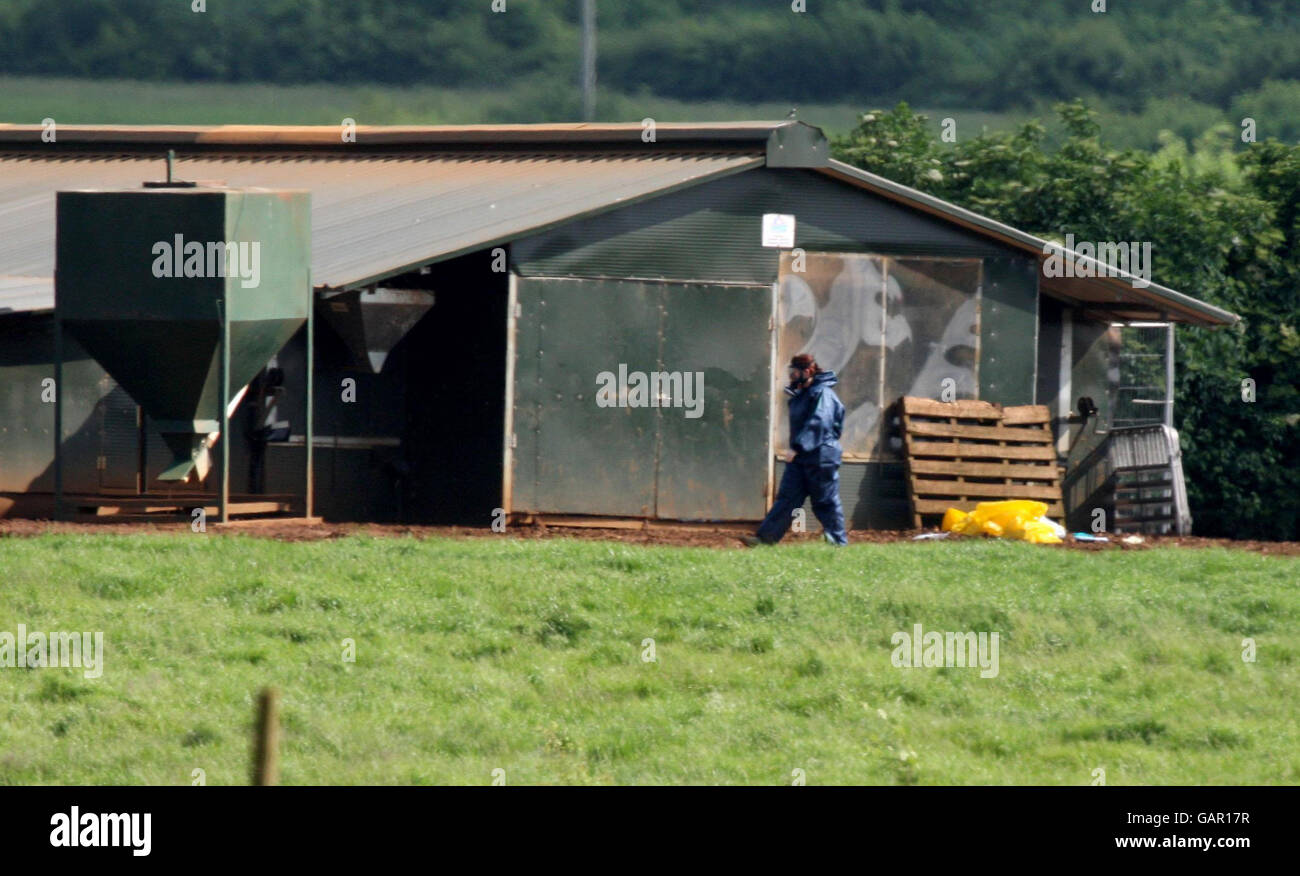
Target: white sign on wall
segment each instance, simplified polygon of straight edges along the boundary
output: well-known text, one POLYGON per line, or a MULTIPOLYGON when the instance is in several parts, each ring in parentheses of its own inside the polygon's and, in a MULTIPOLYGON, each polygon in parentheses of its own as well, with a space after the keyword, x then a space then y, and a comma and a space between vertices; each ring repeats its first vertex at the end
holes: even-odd
POLYGON ((762 247, 793 248, 795 244, 795 231, 796 223, 795 216, 786 214, 764 214, 762 228, 762 247))

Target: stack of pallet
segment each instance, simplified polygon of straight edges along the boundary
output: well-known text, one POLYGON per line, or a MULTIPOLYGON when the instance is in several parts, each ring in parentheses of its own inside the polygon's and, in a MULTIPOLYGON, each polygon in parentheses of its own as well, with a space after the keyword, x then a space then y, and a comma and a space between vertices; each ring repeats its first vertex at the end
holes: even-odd
POLYGON ((901 405, 907 472, 914 527, 922 527, 927 517, 940 516, 951 506, 968 512, 979 502, 1031 498, 1048 504, 1048 516, 1060 520, 1064 515, 1060 470, 1047 407, 1039 405, 1005 407, 981 401, 938 402, 925 398, 903 397, 901 405))

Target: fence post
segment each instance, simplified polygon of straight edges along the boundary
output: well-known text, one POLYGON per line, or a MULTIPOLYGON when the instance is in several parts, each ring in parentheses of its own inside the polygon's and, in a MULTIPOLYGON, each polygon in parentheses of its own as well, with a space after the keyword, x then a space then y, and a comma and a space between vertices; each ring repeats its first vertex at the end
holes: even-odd
POLYGON ((278 784, 279 691, 273 687, 267 687, 259 694, 255 744, 253 774, 253 786, 270 786, 278 784))

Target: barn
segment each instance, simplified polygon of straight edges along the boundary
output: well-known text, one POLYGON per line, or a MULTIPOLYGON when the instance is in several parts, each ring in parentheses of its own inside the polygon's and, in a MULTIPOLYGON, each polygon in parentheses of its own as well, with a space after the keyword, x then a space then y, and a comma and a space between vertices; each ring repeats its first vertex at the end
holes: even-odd
MULTIPOLYGON (((1124 271, 1052 269, 1095 264, 1081 245, 1077 253, 833 159, 823 132, 800 121, 762 123, 408 127, 71 127, 0 126, 0 514, 43 517, 54 513, 56 443, 62 449, 59 475, 78 512, 194 505, 214 489, 208 480, 160 481, 171 460, 153 417, 74 339, 61 336, 55 307, 56 192, 129 189, 171 175, 199 186, 309 192, 311 318, 273 357, 283 433, 257 447, 241 406, 228 428, 229 477, 244 498, 267 497, 257 508, 300 513, 310 458, 313 512, 329 519, 486 525, 506 514, 519 518, 750 521, 761 519, 782 472, 784 361, 805 350, 839 373, 846 414, 842 495, 854 528, 904 528, 911 521, 896 403, 903 396, 1048 406, 1059 464, 1070 467, 1094 451, 1113 425, 1169 419, 1173 403, 1164 373, 1135 384, 1126 369, 1123 327, 1220 326, 1235 315, 1124 271), (1085 435, 1074 411, 1081 396, 1094 400, 1097 412, 1085 435), (59 428, 50 394, 58 359, 59 428)), ((117 278, 105 267, 102 294, 111 302, 117 278)), ((117 355, 133 353, 128 332, 117 355)), ((1172 369, 1172 345, 1158 352, 1172 369)))

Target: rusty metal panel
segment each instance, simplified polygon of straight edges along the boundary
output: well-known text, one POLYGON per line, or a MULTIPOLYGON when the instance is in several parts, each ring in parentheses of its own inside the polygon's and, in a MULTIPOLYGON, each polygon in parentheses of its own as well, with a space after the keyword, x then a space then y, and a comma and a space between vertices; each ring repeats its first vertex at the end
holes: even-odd
MULTIPOLYGON (((440 125, 355 125, 355 143, 343 140, 337 125, 59 125, 57 145, 43 142, 44 126, 0 123, 0 144, 14 149, 37 144, 46 149, 75 149, 93 146, 108 149, 157 151, 173 146, 178 152, 189 149, 253 148, 279 151, 318 148, 364 151, 380 148, 514 147, 520 149, 599 147, 645 150, 645 126, 640 122, 575 122, 555 123, 440 125)), ((819 128, 797 121, 658 122, 655 127, 657 145, 683 150, 742 149, 767 155, 776 164, 775 152, 788 162, 792 151, 819 166, 826 164, 826 139, 819 128)))
POLYGON ((772 286, 664 285, 665 318, 661 372, 682 377, 682 395, 695 388, 694 405, 665 407, 661 400, 659 464, 657 483, 657 517, 684 520, 760 520, 765 513, 769 450, 769 408, 771 379, 771 338, 772 286))

